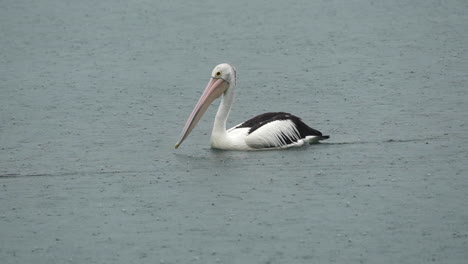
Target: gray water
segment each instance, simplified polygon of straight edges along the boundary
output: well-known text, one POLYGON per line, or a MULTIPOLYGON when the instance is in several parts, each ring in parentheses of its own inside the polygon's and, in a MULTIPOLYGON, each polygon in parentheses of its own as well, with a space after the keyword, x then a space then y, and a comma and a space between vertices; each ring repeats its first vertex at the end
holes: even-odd
POLYGON ((468 3, 464 1, 146 1, 14 1, 2 1, 0 12, 0 263, 464 263, 468 257, 468 140, 467 131, 468 109, 468 3), (325 143, 291 150, 250 152, 218 151, 209 148, 209 134, 218 102, 213 105, 178 151, 173 148, 185 121, 209 79, 213 66, 226 61, 238 67, 238 89, 229 122, 230 126, 267 111, 287 111, 299 116, 311 126, 332 137, 325 143))

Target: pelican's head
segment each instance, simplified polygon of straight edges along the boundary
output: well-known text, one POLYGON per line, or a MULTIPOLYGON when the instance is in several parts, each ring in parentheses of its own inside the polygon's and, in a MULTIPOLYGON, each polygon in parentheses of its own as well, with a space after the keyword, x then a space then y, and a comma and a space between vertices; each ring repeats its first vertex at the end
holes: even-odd
POLYGON ((212 79, 222 79, 228 83, 229 83, 230 88, 231 87, 236 85, 236 71, 234 67, 226 63, 224 63, 216 66, 213 70, 211 76, 212 79))
POLYGON ((236 72, 234 67, 228 64, 224 63, 216 66, 212 71, 211 78, 206 87, 204 91, 188 119, 181 134, 180 139, 175 146, 175 148, 178 148, 180 144, 184 141, 196 125, 211 103, 222 95, 226 93, 229 89, 236 86, 236 72))

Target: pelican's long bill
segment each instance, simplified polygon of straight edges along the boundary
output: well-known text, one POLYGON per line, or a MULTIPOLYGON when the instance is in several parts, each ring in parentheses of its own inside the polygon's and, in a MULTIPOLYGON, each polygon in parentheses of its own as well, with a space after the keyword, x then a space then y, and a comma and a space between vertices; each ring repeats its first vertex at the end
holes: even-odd
POLYGON ((204 91, 192 112, 189 117, 184 127, 179 140, 175 146, 176 150, 190 133, 196 125, 207 109, 212 102, 219 97, 226 91, 230 84, 224 80, 220 78, 211 78, 204 91))

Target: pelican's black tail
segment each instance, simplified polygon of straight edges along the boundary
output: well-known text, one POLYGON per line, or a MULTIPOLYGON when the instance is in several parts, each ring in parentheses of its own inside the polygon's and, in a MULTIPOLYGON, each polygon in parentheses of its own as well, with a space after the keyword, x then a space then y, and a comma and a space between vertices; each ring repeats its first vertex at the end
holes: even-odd
POLYGON ((319 140, 319 141, 328 139, 331 137, 328 135, 324 135, 320 136, 318 140, 319 140))

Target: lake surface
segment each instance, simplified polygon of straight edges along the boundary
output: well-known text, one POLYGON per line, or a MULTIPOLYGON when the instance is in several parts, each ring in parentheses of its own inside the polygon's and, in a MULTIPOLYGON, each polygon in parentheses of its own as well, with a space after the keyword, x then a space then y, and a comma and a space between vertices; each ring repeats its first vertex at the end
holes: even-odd
POLYGON ((468 3, 464 1, 241 1, 19 1, 3 1, 0 11, 0 259, 5 263, 466 263, 468 256, 468 3), (306 123, 332 137, 324 143, 290 150, 247 152, 211 150, 208 144, 217 101, 178 150, 173 149, 180 132, 209 78, 212 68, 223 61, 237 66, 238 89, 228 125, 234 125, 266 111, 287 111, 301 117, 306 123))

